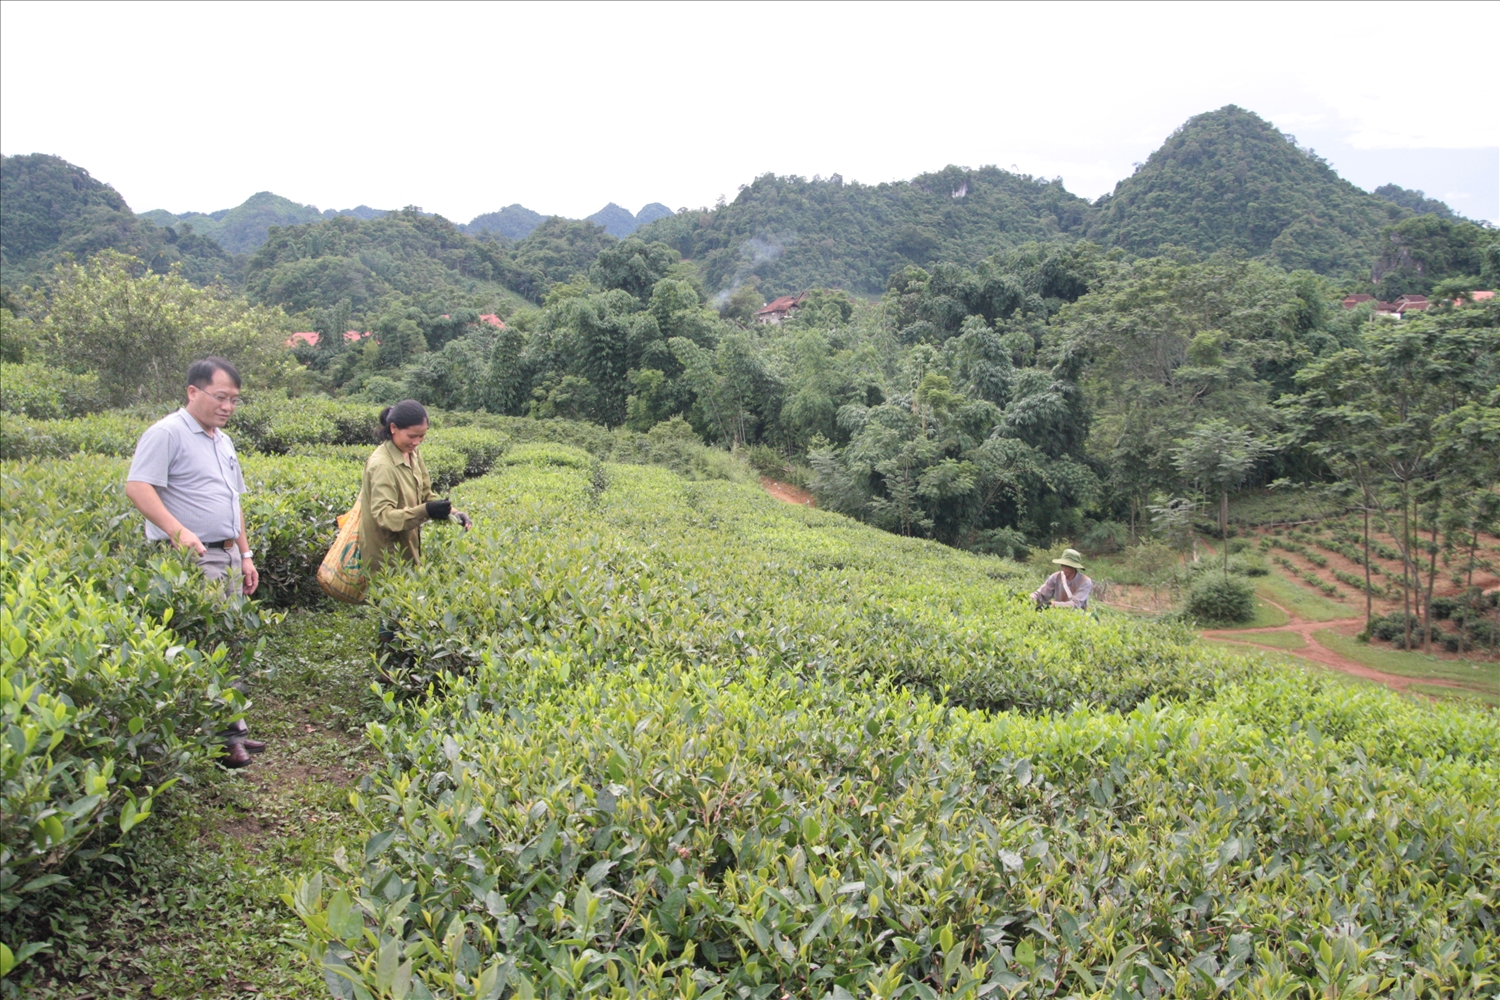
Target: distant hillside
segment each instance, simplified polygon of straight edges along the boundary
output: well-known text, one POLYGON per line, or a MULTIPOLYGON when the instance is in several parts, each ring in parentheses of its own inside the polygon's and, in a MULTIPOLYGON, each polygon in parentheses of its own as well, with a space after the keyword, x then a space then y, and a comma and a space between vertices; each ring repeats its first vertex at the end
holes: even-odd
POLYGON ((1407 189, 1395 184, 1385 184, 1375 189, 1372 194, 1412 211, 1419 215, 1430 214, 1446 220, 1456 220, 1462 218, 1441 200, 1426 197, 1424 191, 1407 189))
POLYGON ((664 241, 700 264, 709 289, 723 292, 755 279, 767 297, 813 286, 839 287, 864 294, 880 293, 890 275, 909 265, 948 261, 971 265, 998 250, 1030 240, 1073 238, 1083 231, 1093 210, 1087 201, 1066 191, 1059 180, 1048 181, 989 167, 973 170, 954 166, 904 182, 870 185, 847 183, 837 174, 827 179, 764 175, 742 189, 731 203, 700 212, 677 213, 641 228, 636 234, 643 239, 664 241))
POLYGON ((457 226, 462 231, 474 236, 489 233, 513 240, 525 239, 546 217, 519 204, 512 204, 496 212, 487 213, 476 217, 468 223, 457 226))
POLYGON ((1378 255, 1381 229, 1411 215, 1410 210, 1365 192, 1338 176, 1326 162, 1306 151, 1257 115, 1233 105, 1189 119, 1139 169, 1099 202, 1099 212, 1087 230, 1090 240, 1147 255, 1170 243, 1207 253, 1227 248, 1274 261, 1286 268, 1340 274, 1367 268, 1378 255))
POLYGON ((155 271, 163 272, 181 263, 185 278, 199 285, 221 278, 235 284, 241 264, 213 240, 200 233, 177 232, 136 215, 113 188, 91 177, 88 171, 49 154, 6 156, 0 163, 0 282, 11 288, 40 280, 69 253, 81 260, 107 248, 138 256, 155 271))
POLYGON ((304 224, 344 216, 367 220, 385 216, 389 210, 374 209, 364 204, 352 209, 320 210, 311 205, 302 205, 268 191, 263 191, 253 195, 239 206, 210 213, 189 212, 176 215, 161 209, 143 213, 141 217, 149 219, 159 226, 190 225, 195 233, 211 238, 232 253, 251 253, 265 242, 269 227, 304 224))
POLYGON ((325 215, 312 205, 300 205, 267 190, 253 195, 238 207, 208 213, 190 212, 174 216, 160 209, 145 215, 159 225, 190 224, 195 232, 213 239, 232 253, 248 253, 264 243, 269 227, 301 224, 321 220, 325 215))
POLYGON ((633 215, 627 210, 612 202, 598 212, 586 217, 586 221, 592 222, 603 227, 610 235, 618 239, 623 239, 631 235, 640 227, 658 219, 672 215, 671 210, 659 203, 651 203, 644 207, 638 215, 633 215))
POLYGON ((246 270, 246 291, 252 301, 283 306, 292 313, 344 305, 357 317, 380 309, 386 300, 396 295, 414 300, 433 313, 459 307, 492 308, 515 295, 539 303, 550 285, 586 271, 603 249, 616 241, 599 227, 585 221, 548 218, 524 239, 513 243, 479 239, 462 232, 449 221, 410 208, 365 221, 347 215, 307 224, 272 229, 266 242, 253 255, 246 270))
MULTIPOLYGON (((524 240, 548 217, 517 204, 512 204, 497 212, 487 213, 476 217, 468 223, 459 225, 458 230, 473 235, 491 234, 513 240, 524 240)), ((659 203, 650 203, 633 215, 626 209, 612 202, 583 220, 604 228, 608 234, 618 239, 631 235, 641 226, 673 214, 669 208, 659 203)))

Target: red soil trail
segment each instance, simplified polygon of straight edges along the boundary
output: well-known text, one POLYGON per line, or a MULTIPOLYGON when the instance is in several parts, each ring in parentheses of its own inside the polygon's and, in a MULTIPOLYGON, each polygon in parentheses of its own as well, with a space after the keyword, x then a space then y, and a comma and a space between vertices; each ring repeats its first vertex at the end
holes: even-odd
POLYGON ((816 506, 814 497, 810 492, 804 489, 766 477, 761 477, 760 482, 763 488, 773 497, 785 503, 803 506, 816 506))
POLYGON ((1265 601, 1282 610, 1290 620, 1286 625, 1268 628, 1225 630, 1206 630, 1201 633, 1204 638, 1232 641, 1254 646, 1260 649, 1289 654, 1350 675, 1385 685, 1404 694, 1412 684, 1462 688, 1460 684, 1440 678, 1415 678, 1382 672, 1349 659, 1321 644, 1312 633, 1323 629, 1362 628, 1365 620, 1361 617, 1321 621, 1304 621, 1280 605, 1261 597, 1265 601), (1292 632, 1300 636, 1304 644, 1303 648, 1290 650, 1255 642, 1253 637, 1262 633, 1292 632))

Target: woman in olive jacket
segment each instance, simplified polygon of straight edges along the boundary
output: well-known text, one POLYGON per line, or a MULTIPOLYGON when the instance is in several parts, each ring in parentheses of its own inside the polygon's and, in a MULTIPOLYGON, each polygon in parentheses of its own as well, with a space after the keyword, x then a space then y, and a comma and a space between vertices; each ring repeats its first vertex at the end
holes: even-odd
POLYGON ((420 526, 428 521, 454 519, 467 531, 472 523, 464 512, 452 510, 451 501, 435 497, 419 447, 430 426, 425 408, 416 400, 405 400, 381 411, 379 435, 382 442, 366 462, 360 494, 361 512, 360 532, 361 560, 365 573, 374 574, 390 552, 415 564, 420 561, 420 526))
MULTIPOLYGON (((381 411, 379 435, 382 442, 366 462, 360 494, 361 519, 360 524, 361 565, 366 574, 374 574, 389 554, 414 564, 420 562, 420 533, 423 522, 453 518, 467 531, 472 523, 465 513, 452 510, 450 500, 437 498, 418 448, 430 427, 424 406, 414 400, 405 400, 381 411)), ((410 654, 399 644, 395 621, 386 620, 379 625, 377 657, 383 681, 398 684, 413 662, 410 654)))

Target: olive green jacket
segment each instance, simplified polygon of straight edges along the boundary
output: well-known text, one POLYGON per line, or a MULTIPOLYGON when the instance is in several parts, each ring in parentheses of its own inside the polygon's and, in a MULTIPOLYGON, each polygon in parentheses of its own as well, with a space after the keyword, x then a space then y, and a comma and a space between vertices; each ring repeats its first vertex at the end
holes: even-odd
POLYGON ((387 553, 393 550, 414 564, 420 561, 420 526, 429 519, 425 506, 427 501, 434 498, 431 482, 419 449, 413 452, 409 460, 392 442, 388 441, 379 446, 367 461, 363 476, 360 496, 361 508, 360 535, 361 563, 365 574, 373 574, 378 570, 387 553))

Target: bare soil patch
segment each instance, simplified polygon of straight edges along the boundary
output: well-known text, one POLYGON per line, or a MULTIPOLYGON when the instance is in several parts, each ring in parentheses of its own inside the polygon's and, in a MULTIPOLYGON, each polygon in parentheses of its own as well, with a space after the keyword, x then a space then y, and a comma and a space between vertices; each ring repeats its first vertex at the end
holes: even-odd
POLYGON ((816 507, 814 495, 802 488, 766 477, 761 477, 760 482, 762 486, 771 496, 785 503, 812 507, 816 507))

